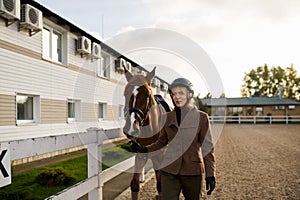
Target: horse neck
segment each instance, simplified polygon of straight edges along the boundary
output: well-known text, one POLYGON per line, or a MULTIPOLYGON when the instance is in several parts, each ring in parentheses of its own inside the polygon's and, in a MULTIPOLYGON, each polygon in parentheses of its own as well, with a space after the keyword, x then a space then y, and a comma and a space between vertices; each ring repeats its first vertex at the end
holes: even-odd
POLYGON ((151 93, 151 106, 148 115, 149 120, 149 124, 145 126, 141 129, 141 133, 140 133, 142 137, 149 137, 153 136, 159 132, 160 131, 161 123, 160 125, 162 110, 160 106, 155 100, 154 96, 151 93))

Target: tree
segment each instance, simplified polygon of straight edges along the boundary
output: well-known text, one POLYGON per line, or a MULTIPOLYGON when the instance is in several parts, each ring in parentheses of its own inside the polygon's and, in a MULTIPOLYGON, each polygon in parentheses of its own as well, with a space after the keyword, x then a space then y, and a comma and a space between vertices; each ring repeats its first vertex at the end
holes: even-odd
POLYGON ((245 97, 250 95, 251 96, 266 96, 270 97, 274 96, 278 96, 280 91, 279 88, 283 86, 282 97, 285 97, 298 100, 300 99, 300 78, 297 74, 297 70, 292 65, 284 69, 279 66, 270 68, 270 70, 266 63, 264 66, 260 66, 255 69, 250 70, 250 72, 245 74, 243 79, 243 83, 241 89, 241 95, 245 97))
POLYGON ((204 98, 205 99, 211 99, 212 97, 212 95, 209 91, 204 98))
POLYGON ((198 107, 198 109, 207 113, 210 115, 210 110, 208 106, 206 105, 208 104, 203 104, 202 100, 201 102, 200 93, 198 96, 194 97, 194 101, 195 99, 196 104, 198 107))
POLYGON ((226 98, 226 96, 224 92, 220 94, 219 98, 226 98))

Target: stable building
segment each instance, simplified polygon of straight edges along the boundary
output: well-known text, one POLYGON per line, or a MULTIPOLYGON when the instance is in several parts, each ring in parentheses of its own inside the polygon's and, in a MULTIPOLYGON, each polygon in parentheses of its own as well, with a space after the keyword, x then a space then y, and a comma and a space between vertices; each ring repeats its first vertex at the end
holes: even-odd
MULTIPOLYGON (((83 132, 90 127, 99 127, 105 129, 115 129, 120 131, 111 134, 113 138, 118 134, 122 135, 122 128, 124 124, 124 103, 123 90, 126 83, 124 72, 124 66, 133 73, 138 73, 146 75, 148 71, 138 64, 118 52, 87 32, 36 2, 29 0, 0 0, 0 7, 0 130, 0 141, 9 141, 13 139, 31 138, 54 135, 83 132)), ((167 97, 168 83, 156 76, 151 87, 154 93, 167 97)))

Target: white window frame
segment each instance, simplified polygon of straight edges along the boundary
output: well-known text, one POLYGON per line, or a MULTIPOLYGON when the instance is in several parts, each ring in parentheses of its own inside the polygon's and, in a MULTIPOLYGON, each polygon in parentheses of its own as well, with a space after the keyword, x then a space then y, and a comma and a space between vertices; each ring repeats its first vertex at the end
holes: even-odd
POLYGON ((256 116, 262 116, 263 114, 263 107, 257 107, 255 108, 256 112, 256 116))
POLYGON ((98 65, 98 69, 97 72, 99 77, 108 78, 109 80, 110 76, 111 62, 112 57, 111 59, 111 56, 109 54, 102 51, 101 52, 101 58, 99 59, 100 61, 98 65), (107 68, 106 70, 104 69, 107 68), (106 72, 105 74, 103 73, 106 72))
POLYGON ((279 109, 278 106, 272 106, 272 110, 278 110, 279 109))
POLYGON ((17 93, 16 96, 16 124, 19 125, 33 124, 37 124, 40 123, 40 96, 36 95, 26 94, 17 93), (18 107, 18 101, 20 101, 19 97, 20 98, 24 97, 24 101, 26 97, 29 98, 27 97, 33 98, 32 113, 32 119, 18 119, 18 112, 19 114, 18 107))
POLYGON ((297 107, 294 105, 288 105, 288 109, 291 110, 293 110, 297 107))
POLYGON ((81 117, 81 101, 79 100, 72 99, 68 99, 67 102, 67 122, 69 123, 76 122, 80 121, 81 117), (74 105, 74 117, 69 117, 69 103, 73 103, 74 105))
POLYGON ((118 114, 119 120, 125 119, 124 118, 124 110, 125 106, 123 105, 119 105, 119 109, 118 114))
POLYGON ((47 41, 50 43, 46 46, 48 47, 49 45, 49 56, 48 54, 46 55, 44 51, 45 46, 44 35, 42 37, 42 53, 43 59, 49 60, 58 63, 63 64, 67 64, 67 58, 66 54, 67 44, 67 40, 66 33, 60 30, 47 25, 44 25, 42 32, 43 35, 44 33, 44 29, 47 29, 50 33, 50 38, 49 38, 51 42, 47 41), (53 50, 53 38, 54 32, 55 32, 61 35, 61 44, 60 48, 61 52, 61 60, 58 60, 54 59, 53 50))
POLYGON ((98 102, 98 120, 100 121, 108 119, 107 118, 107 103, 105 102, 98 102), (102 116, 104 117, 100 117, 100 105, 102 105, 102 116))

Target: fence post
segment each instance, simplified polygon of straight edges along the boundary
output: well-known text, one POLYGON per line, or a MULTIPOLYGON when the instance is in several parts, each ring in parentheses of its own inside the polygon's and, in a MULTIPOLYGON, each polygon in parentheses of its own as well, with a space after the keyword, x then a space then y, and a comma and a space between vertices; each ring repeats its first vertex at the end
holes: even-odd
POLYGON ((97 139, 98 140, 93 143, 88 145, 88 177, 91 177, 97 175, 98 177, 98 188, 96 188, 88 193, 88 199, 91 200, 102 200, 103 198, 102 190, 103 184, 102 180, 100 175, 102 171, 102 148, 103 140, 102 136, 104 135, 103 131, 105 130, 93 127, 88 129, 87 128, 88 134, 95 134, 97 139))
POLYGON ((145 181, 145 167, 143 167, 140 178, 141 179, 138 181, 143 182, 145 181))

